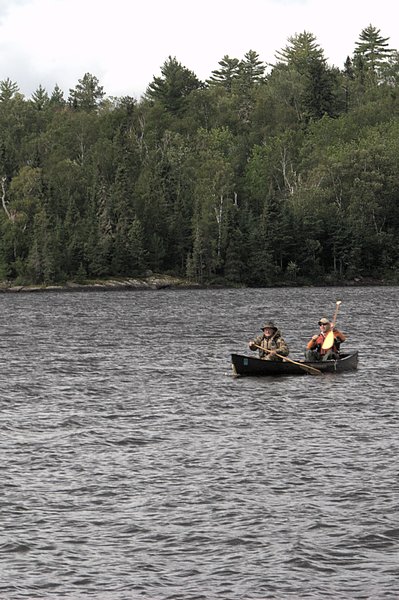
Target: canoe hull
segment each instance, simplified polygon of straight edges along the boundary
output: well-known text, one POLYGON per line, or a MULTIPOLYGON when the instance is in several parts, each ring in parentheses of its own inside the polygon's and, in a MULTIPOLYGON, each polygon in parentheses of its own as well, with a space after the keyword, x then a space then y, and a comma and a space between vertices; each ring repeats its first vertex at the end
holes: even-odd
POLYGON ((310 374, 310 369, 305 368, 307 366, 318 369, 323 373, 332 373, 350 371, 356 369, 358 364, 358 351, 346 354, 342 354, 339 360, 332 360, 316 362, 295 361, 300 364, 295 364, 285 361, 272 361, 262 360, 258 358, 236 354, 231 354, 233 373, 234 375, 243 376, 269 376, 292 375, 303 375, 310 374))

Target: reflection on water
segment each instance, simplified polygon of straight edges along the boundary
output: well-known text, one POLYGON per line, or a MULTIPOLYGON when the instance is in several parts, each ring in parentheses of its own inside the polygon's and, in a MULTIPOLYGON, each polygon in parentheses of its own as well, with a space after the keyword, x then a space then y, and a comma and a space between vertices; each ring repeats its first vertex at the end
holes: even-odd
POLYGON ((0 597, 9 600, 24 598, 173 599, 398 598, 399 591, 397 557, 399 539, 398 476, 399 422, 396 395, 398 383, 396 317, 398 313, 397 288, 303 288, 297 289, 55 293, 0 296, 3 319, 2 342, 0 449, 2 472, 0 569, 0 597), (320 377, 232 378, 229 358, 231 352, 248 353, 247 344, 266 317, 274 319, 282 329, 294 359, 299 358, 321 315, 332 315, 338 297, 342 302, 337 323, 349 337, 345 347, 360 350, 359 371, 320 377))

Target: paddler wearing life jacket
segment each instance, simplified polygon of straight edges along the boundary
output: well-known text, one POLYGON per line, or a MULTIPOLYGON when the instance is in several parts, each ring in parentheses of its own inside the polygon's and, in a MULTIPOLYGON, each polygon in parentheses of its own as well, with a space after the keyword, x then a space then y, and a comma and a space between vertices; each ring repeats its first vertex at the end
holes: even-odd
POLYGON ((289 349, 287 344, 283 338, 281 333, 277 326, 271 321, 267 321, 261 328, 263 334, 250 341, 248 345, 251 351, 259 350, 259 357, 264 360, 280 361, 282 360, 276 353, 284 357, 289 355, 289 349))
POLYGON ((322 317, 319 321, 320 332, 312 337, 307 344, 305 354, 305 359, 308 361, 323 361, 331 359, 339 359, 339 354, 340 344, 346 340, 346 336, 335 327, 332 330, 334 334, 334 342, 332 347, 328 349, 323 349, 322 346, 327 335, 331 330, 332 325, 326 317, 322 317))

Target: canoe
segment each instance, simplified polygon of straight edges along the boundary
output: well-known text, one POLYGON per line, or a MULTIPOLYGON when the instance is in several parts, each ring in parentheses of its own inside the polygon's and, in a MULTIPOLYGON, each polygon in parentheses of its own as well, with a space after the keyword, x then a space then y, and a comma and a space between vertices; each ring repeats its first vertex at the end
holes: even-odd
POLYGON ((338 360, 331 360, 316 362, 307 362, 302 360, 296 361, 298 364, 285 361, 269 361, 254 357, 236 354, 231 354, 233 374, 239 376, 269 376, 292 375, 300 375, 311 374, 311 369, 317 369, 324 373, 332 373, 350 371, 356 369, 358 364, 358 351, 345 354, 343 352, 338 360))

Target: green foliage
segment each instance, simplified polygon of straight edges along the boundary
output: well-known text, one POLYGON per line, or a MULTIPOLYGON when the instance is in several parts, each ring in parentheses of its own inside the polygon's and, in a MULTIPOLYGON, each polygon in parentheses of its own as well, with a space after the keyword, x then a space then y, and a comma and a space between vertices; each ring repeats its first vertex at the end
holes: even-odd
POLYGON ((359 70, 369 74, 371 82, 378 83, 381 77, 384 73, 385 68, 396 51, 389 48, 388 45, 389 38, 382 37, 380 30, 371 25, 361 31, 359 39, 356 43, 354 55, 355 63, 359 70))
POLYGON ((264 80, 265 64, 259 59, 259 55, 253 50, 249 50, 244 56, 244 59, 239 62, 238 69, 238 75, 237 80, 241 88, 247 90, 264 80))
POLYGON ((266 75, 266 65, 252 49, 241 60, 225 55, 205 85, 173 57, 168 59, 140 102, 128 97, 107 99, 97 78, 87 73, 70 92, 67 103, 58 85, 50 95, 40 85, 28 101, 9 78, 0 83, 0 278, 25 283, 44 284, 72 279, 83 282, 90 278, 141 276, 147 271, 175 273, 203 283, 217 281, 237 285, 265 285, 340 282, 360 276, 382 278, 397 283, 399 264, 399 181, 397 163, 399 152, 399 53, 390 50, 380 32, 371 26, 363 31, 353 54, 341 70, 329 66, 314 36, 306 31, 291 38, 266 75))
POLYGON ((49 103, 50 103, 50 99, 47 92, 46 91, 40 84, 36 91, 32 94, 32 102, 37 111, 41 111, 48 107, 49 103))
POLYGON ((5 103, 12 99, 18 93, 19 89, 17 83, 12 81, 8 77, 4 80, 0 81, 0 102, 5 103))
POLYGON ((105 94, 102 86, 99 85, 99 80, 94 76, 87 72, 78 82, 78 83, 74 89, 70 89, 70 94, 68 100, 71 107, 87 111, 94 111, 99 107, 105 94))
POLYGON ((300 73, 306 73, 309 61, 314 60, 325 63, 324 52, 317 42, 315 36, 309 32, 305 31, 288 38, 288 44, 281 50, 276 52, 276 57, 278 61, 297 70, 300 73))
POLYGON ((50 98, 50 102, 51 106, 56 108, 60 108, 64 107, 66 102, 65 101, 64 96, 62 91, 59 87, 57 83, 54 88, 50 98))
POLYGON ((207 82, 210 85, 219 85, 223 87, 228 93, 231 93, 234 81, 238 78, 239 74, 239 70, 240 61, 236 58, 231 58, 226 54, 220 62, 219 60, 220 69, 212 71, 212 75, 207 82))
POLYGON ((179 114, 184 111, 187 97, 195 90, 201 88, 201 83, 194 73, 179 63, 176 58, 169 57, 161 69, 162 77, 155 77, 148 87, 146 93, 146 97, 153 101, 159 101, 164 108, 173 114, 179 114))

